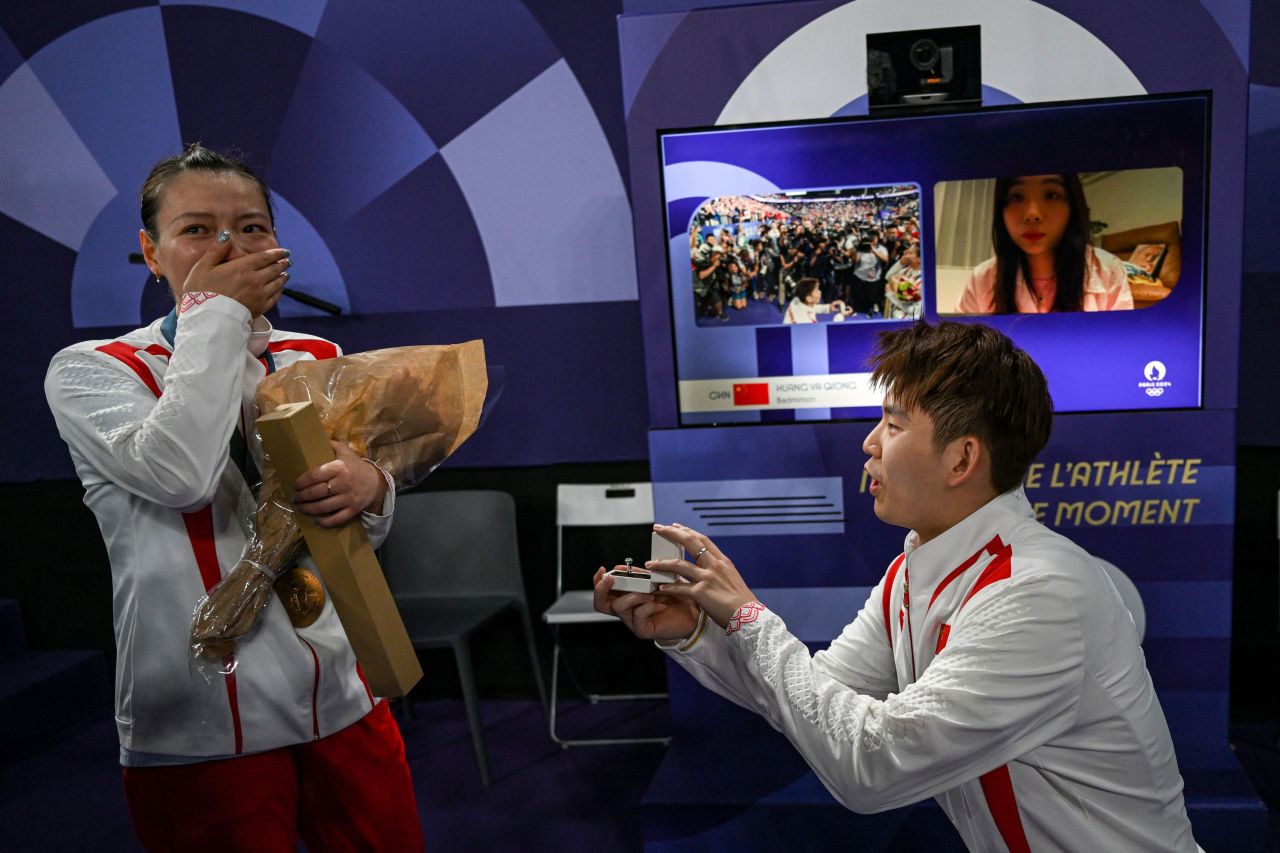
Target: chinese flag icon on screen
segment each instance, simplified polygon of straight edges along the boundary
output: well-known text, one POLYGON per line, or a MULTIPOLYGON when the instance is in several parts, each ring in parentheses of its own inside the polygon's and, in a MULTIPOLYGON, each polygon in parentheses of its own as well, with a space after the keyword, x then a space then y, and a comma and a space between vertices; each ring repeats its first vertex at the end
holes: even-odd
POLYGON ((733 404, 737 406, 758 405, 769 405, 769 387, 767 381, 758 383, 749 383, 733 384, 733 404))

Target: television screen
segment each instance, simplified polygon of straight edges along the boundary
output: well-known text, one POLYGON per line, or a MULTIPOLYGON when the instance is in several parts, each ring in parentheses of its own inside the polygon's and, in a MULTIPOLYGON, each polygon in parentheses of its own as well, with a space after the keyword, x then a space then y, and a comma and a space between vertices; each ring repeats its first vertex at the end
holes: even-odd
POLYGON ((878 332, 923 318, 986 322, 1007 333, 1044 368, 1058 412, 1196 408, 1201 406, 1204 290, 1204 218, 1210 97, 1197 93, 986 109, 973 112, 660 131, 659 138, 681 424, 775 422, 878 417, 880 398, 868 382, 867 362, 878 332))

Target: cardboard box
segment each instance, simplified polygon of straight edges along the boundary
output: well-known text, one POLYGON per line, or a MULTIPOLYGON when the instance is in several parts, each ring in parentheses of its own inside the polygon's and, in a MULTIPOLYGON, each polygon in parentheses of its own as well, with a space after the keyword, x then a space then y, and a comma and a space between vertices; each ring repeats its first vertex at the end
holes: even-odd
MULTIPOLYGON (((308 516, 299 514, 301 532, 325 585, 373 694, 380 697, 404 697, 424 673, 363 527, 357 519, 339 528, 321 528, 308 516)), ((312 402, 285 404, 256 421, 265 451, 287 498, 292 498, 292 485, 301 474, 336 458, 312 402)))

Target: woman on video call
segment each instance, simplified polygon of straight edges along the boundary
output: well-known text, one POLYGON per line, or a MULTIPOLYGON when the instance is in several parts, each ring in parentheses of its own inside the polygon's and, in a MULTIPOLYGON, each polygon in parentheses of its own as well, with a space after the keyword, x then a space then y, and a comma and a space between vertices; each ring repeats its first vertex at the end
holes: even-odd
POLYGON ((1090 217, 1080 180, 1074 173, 1002 178, 996 180, 992 228, 994 256, 975 267, 955 309, 958 314, 1035 313, 1133 309, 1133 300, 1123 264, 1111 254, 1090 245, 1090 217))

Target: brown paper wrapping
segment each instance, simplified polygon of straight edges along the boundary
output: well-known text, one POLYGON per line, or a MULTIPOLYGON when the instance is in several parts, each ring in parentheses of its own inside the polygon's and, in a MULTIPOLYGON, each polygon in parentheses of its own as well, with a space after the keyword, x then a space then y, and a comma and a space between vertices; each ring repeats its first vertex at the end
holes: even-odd
MULTIPOLYGON (((482 341, 454 345, 405 347, 365 352, 334 359, 300 362, 267 376, 259 385, 255 402, 263 416, 288 403, 312 401, 328 436, 351 445, 357 454, 369 458, 390 474, 400 489, 417 484, 459 447, 477 428, 487 390, 487 377, 482 341)), ((292 483, 280 484, 270 458, 266 458, 251 538, 238 565, 198 603, 192 620, 191 651, 198 664, 225 672, 234 670, 234 644, 246 637, 269 602, 274 578, 300 560, 305 551, 297 514, 291 505, 292 483)))

